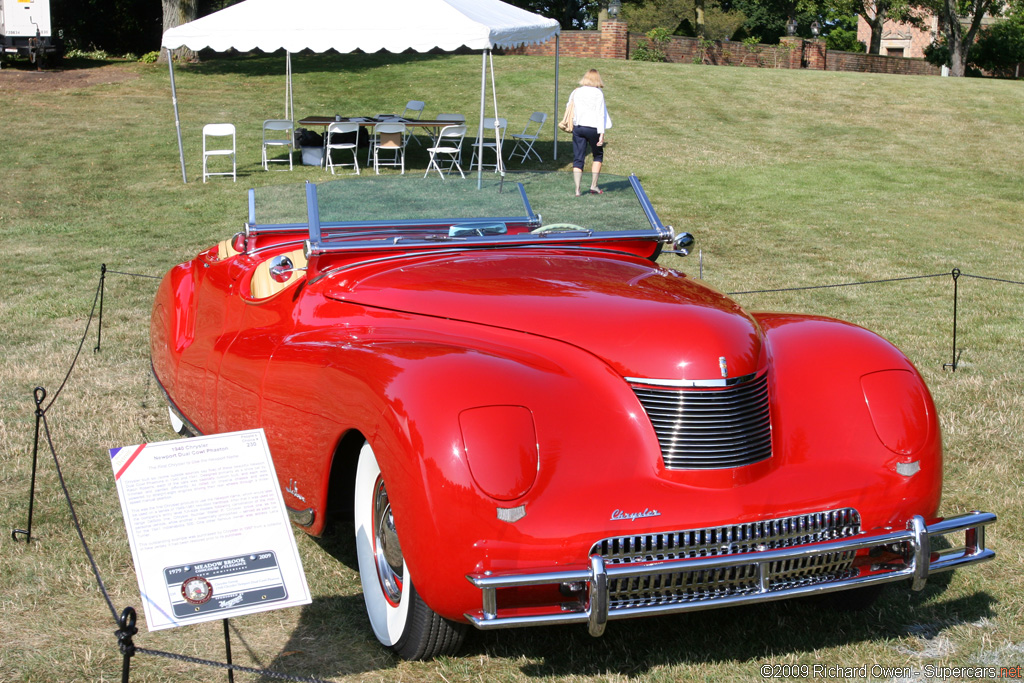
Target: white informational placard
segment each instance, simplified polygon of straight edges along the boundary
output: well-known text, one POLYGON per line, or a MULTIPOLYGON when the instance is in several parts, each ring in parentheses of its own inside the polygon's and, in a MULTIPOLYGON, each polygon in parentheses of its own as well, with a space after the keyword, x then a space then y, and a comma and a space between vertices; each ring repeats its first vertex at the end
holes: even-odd
POLYGON ((152 631, 310 603, 311 598, 263 429, 130 446, 109 451, 141 594, 147 628, 152 631))

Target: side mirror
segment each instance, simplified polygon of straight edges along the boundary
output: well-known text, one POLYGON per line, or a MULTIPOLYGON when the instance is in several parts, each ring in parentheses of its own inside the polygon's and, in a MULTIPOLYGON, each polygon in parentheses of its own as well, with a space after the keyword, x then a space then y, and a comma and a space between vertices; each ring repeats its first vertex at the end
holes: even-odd
POLYGON ((274 281, 280 283, 286 283, 295 269, 292 260, 283 254, 272 258, 269 269, 269 274, 274 281))
POLYGON ((695 242, 695 239, 690 233, 682 232, 673 239, 673 251, 670 253, 675 253, 684 256, 688 256, 695 242))

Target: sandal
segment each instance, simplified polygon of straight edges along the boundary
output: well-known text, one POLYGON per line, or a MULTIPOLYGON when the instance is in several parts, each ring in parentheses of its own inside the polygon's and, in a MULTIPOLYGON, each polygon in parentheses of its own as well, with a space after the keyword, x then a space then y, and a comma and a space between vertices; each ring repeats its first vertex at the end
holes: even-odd
POLYGON ((599 189, 590 189, 589 192, 591 194, 604 194, 603 190, 599 189))

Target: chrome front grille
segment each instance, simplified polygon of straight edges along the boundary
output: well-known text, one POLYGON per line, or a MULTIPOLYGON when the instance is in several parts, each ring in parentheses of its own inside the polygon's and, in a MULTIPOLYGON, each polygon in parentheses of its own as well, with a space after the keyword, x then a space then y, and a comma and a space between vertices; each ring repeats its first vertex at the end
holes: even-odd
MULTIPOLYGON (((603 539, 592 547, 591 554, 599 554, 607 565, 634 563, 653 563, 649 574, 621 579, 608 578, 610 609, 693 601, 758 592, 760 576, 756 562, 757 552, 835 540, 860 534, 860 516, 854 508, 835 510, 742 524, 655 534, 622 536, 603 539), (751 553, 752 564, 721 568, 689 571, 659 572, 656 562, 741 553, 751 553)), ((851 567, 855 551, 814 554, 800 559, 769 563, 768 591, 844 579, 856 573, 851 567)))
POLYGON ((705 469, 743 466, 767 459, 771 454, 771 431, 767 372, 742 384, 721 388, 656 388, 636 382, 631 386, 644 408, 656 432, 665 466, 670 469, 705 469))

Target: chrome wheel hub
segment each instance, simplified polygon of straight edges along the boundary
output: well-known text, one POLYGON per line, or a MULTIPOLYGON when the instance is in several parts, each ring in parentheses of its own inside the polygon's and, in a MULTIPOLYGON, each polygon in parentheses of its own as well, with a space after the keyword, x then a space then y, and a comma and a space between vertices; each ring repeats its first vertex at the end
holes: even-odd
POLYGON ((396 604, 400 602, 403 588, 403 557, 386 488, 382 479, 378 479, 374 493, 374 548, 375 562, 381 586, 388 600, 396 604))

